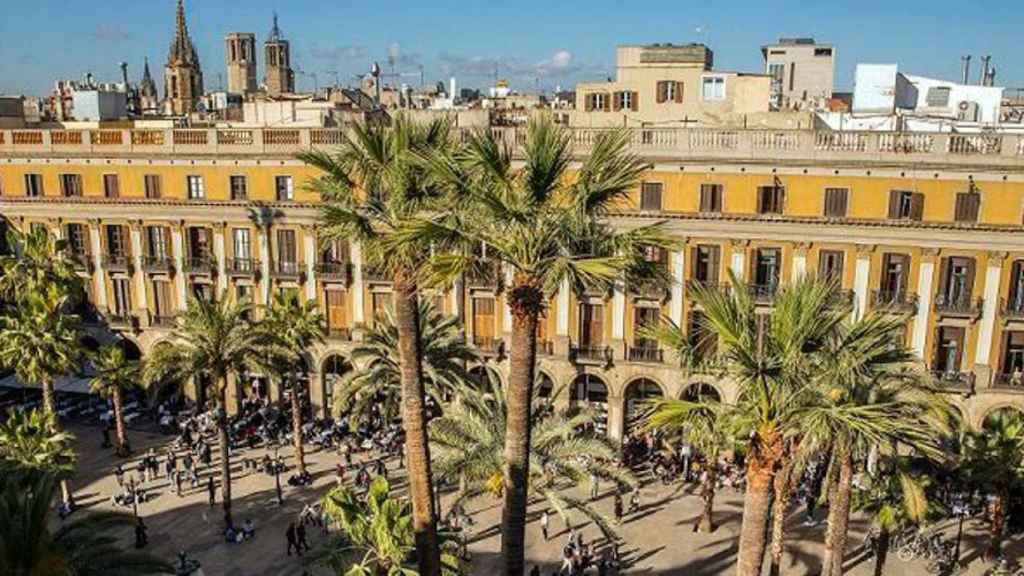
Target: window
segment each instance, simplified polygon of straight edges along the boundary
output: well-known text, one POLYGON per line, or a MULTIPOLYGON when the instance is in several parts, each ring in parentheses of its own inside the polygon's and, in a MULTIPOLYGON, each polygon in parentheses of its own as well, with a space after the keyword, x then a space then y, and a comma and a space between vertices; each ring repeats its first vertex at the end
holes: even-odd
POLYGON ((585 111, 608 111, 610 107, 610 104, 607 93, 598 92, 585 95, 585 111))
POLYGON ((60 174, 60 180, 62 193, 64 197, 78 197, 82 196, 82 184, 81 175, 77 174, 60 174))
POLYGON ((144 189, 145 197, 151 199, 157 199, 161 198, 162 194, 161 178, 159 175, 149 174, 144 176, 144 189))
POLYGON ((708 325, 704 315, 700 310, 691 310, 689 317, 689 324, 688 331, 690 343, 694 350, 698 359, 708 358, 715 353, 717 346, 717 337, 715 333, 708 325))
POLYGON ((76 223, 70 223, 65 226, 65 236, 71 253, 76 256, 84 256, 88 254, 88 239, 87 232, 84 225, 76 223))
POLYGON ((130 288, 129 284, 130 280, 126 278, 116 278, 112 280, 113 303, 114 313, 118 316, 125 316, 129 314, 131 310, 131 305, 130 288))
POLYGON ((104 194, 106 198, 119 198, 119 177, 115 174, 103 174, 103 182, 104 194))
POLYGON ((211 284, 203 282, 191 282, 191 292, 193 297, 197 300, 212 302, 213 300, 213 292, 211 284))
POLYGON ((954 217, 956 222, 963 222, 972 223, 977 222, 979 213, 980 203, 980 193, 976 192, 966 192, 956 194, 955 212, 954 217))
POLYGON ((189 199, 205 199, 205 190, 203 177, 196 175, 190 175, 186 177, 187 181, 187 191, 189 199))
POLYGON ((656 98, 658 103, 672 102, 679 103, 683 102, 684 86, 683 82, 669 81, 658 81, 656 85, 656 98))
POLYGON ((170 254, 167 228, 160 226, 148 226, 146 229, 146 245, 147 254, 151 257, 158 260, 164 260, 168 259, 170 254))
POLYGON ((924 194, 911 191, 896 190, 890 191, 889 211, 888 215, 889 219, 900 220, 914 220, 921 221, 923 214, 924 194))
POLYGON ((1008 305, 1008 309, 1017 312, 1024 312, 1024 260, 1018 260, 1013 263, 1011 270, 1008 305))
POLYGON ((105 225, 106 233, 106 241, 107 253, 112 256, 119 257, 125 256, 128 252, 127 243, 127 239, 124 227, 119 225, 105 225))
POLYGON ((819 57, 828 57, 832 56, 833 52, 833 48, 815 48, 814 56, 819 57))
POLYGON ((1007 331, 1005 337, 1004 352, 1002 362, 1001 374, 1013 375, 1019 383, 1024 374, 1024 332, 1018 331, 1007 331))
POLYGON ((691 279, 694 281, 707 284, 713 284, 718 282, 719 274, 720 246, 710 245, 698 245, 692 249, 691 253, 693 262, 691 279))
POLYGON ((616 99, 615 103, 616 105, 616 110, 623 110, 638 111, 638 93, 630 91, 623 91, 615 93, 616 99))
POLYGON ((844 267, 844 253, 841 251, 823 250, 819 252, 818 271, 818 277, 823 280, 829 282, 834 282, 837 286, 842 283, 844 267))
POLYGON ((933 363, 933 370, 942 373, 960 373, 965 331, 964 327, 940 326, 936 339, 936 348, 933 363))
POLYGON ((473 344, 478 347, 486 346, 495 340, 495 302, 494 298, 486 297, 472 298, 472 312, 473 344))
POLYGON ((332 239, 325 243, 321 252, 321 262, 326 263, 344 263, 348 261, 348 245, 346 241, 337 239, 332 239))
POLYGON ((753 284, 756 286, 773 290, 777 287, 779 283, 781 260, 781 254, 779 249, 775 248, 756 249, 755 254, 753 276, 753 284))
POLYGON ((275 176, 275 188, 277 201, 291 201, 294 199, 293 180, 291 176, 275 176))
POLYGON ((210 232, 207 228, 197 227, 190 227, 188 230, 189 244, 189 257, 193 259, 205 259, 209 258, 210 250, 210 232))
POLYGON ((882 260, 882 273, 880 285, 880 290, 883 296, 881 300, 886 303, 890 303, 902 300, 907 288, 907 280, 909 272, 909 258, 906 254, 885 253, 882 260))
POLYGON ((948 257, 943 260, 940 273, 941 283, 940 304, 955 307, 960 307, 969 303, 973 289, 975 269, 974 259, 967 257, 948 257))
POLYGON ((580 345, 585 348, 597 347, 602 345, 604 336, 603 325, 604 308, 602 304, 596 303, 584 303, 580 305, 580 345))
POLYGON ((660 310, 656 307, 646 306, 634 307, 634 331, 636 335, 634 339, 634 345, 636 348, 651 349, 657 349, 658 345, 657 340, 641 335, 646 330, 652 330, 656 329, 659 323, 660 315, 660 310))
POLYGON ((758 212, 761 214, 783 214, 785 189, 784 186, 774 185, 772 186, 762 186, 758 188, 758 212))
POLYGON ((153 314, 158 317, 167 317, 172 315, 171 282, 164 280, 154 280, 152 283, 153 304, 152 302, 153 314))
POLYGON ((247 261, 252 258, 250 235, 250 230, 246 228, 236 228, 232 230, 233 244, 233 254, 236 261, 240 260, 247 261))
POLYGON ((825 193, 824 216, 831 218, 842 218, 847 216, 849 190, 845 188, 826 188, 825 193))
POLYGON ((42 175, 38 174, 24 174, 25 190, 25 195, 28 197, 40 197, 44 195, 43 182, 42 175))
POLYGON ((934 86, 929 88, 926 94, 926 107, 948 107, 951 94, 951 87, 934 86))
POLYGON ((719 184, 712 184, 706 183, 700 185, 700 202, 699 211, 705 213, 720 213, 723 209, 723 185, 719 184))
POLYGON ((253 286, 246 284, 237 284, 235 292, 236 302, 246 301, 251 303, 253 300, 253 286))
POLYGON ((247 178, 242 175, 234 175, 229 177, 230 196, 231 200, 247 200, 247 178))
POLYGON ((324 295, 325 297, 326 319, 328 333, 336 333, 345 329, 346 321, 345 292, 341 290, 325 290, 324 295))
POLYGON ((725 83, 725 78, 721 76, 706 76, 702 78, 702 99, 706 101, 720 101, 725 100, 726 96, 725 83))
POLYGON ((646 211, 660 211, 662 208, 662 198, 663 184, 659 182, 643 182, 641 185, 641 196, 640 209, 646 211))
POLYGON ((392 294, 389 292, 373 292, 371 295, 372 308, 374 320, 382 316, 386 313, 390 313, 393 311, 392 298, 392 294))

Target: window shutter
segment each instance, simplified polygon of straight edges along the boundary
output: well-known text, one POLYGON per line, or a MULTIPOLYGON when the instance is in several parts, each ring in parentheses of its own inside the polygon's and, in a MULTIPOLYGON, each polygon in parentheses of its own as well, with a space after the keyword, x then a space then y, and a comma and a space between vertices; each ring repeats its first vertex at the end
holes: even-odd
POLYGON ((604 111, 609 111, 611 103, 607 93, 605 94, 604 103, 604 111))
POLYGON ((613 111, 617 111, 621 110, 622 106, 622 102, 623 92, 614 92, 613 95, 613 111))
POLYGON ((966 261, 967 266, 966 281, 966 292, 965 297, 970 299, 973 293, 975 278, 975 258, 967 258, 966 261))
POLYGON ((757 198, 757 208, 759 213, 766 213, 766 197, 768 190, 767 188, 762 186, 763 187, 758 187, 757 198))
POLYGON ((632 111, 638 111, 638 103, 639 99, 638 96, 638 92, 634 91, 631 94, 631 103, 630 101, 632 111))
POLYGON ((675 82, 675 86, 674 101, 677 103, 683 103, 683 96, 684 82, 675 82))
POLYGON ((911 219, 918 221, 922 220, 923 216, 924 193, 915 193, 912 195, 911 208, 911 219))
POLYGON ((897 219, 899 216, 900 191, 896 190, 890 190, 888 218, 891 219, 897 219))
POLYGON ((594 106, 593 94, 584 94, 584 105, 585 111, 592 111, 594 106))
POLYGON ((664 103, 667 99, 667 82, 663 81, 659 81, 656 83, 657 103, 664 103))
POLYGON ((712 283, 717 283, 720 277, 719 265, 720 261, 720 246, 711 246, 709 252, 709 276, 708 281, 712 283))
POLYGON ((951 269, 950 262, 950 258, 942 258, 940 265, 940 294, 944 297, 948 294, 948 290, 950 281, 950 275, 951 269))
POLYGON ((690 270, 689 279, 697 280, 698 269, 698 265, 699 247, 693 246, 690 250, 690 255, 689 262, 690 270))
POLYGON ((703 183, 700 188, 700 201, 699 212, 710 212, 711 210, 710 204, 711 204, 709 196, 710 196, 710 192, 709 185, 703 183))

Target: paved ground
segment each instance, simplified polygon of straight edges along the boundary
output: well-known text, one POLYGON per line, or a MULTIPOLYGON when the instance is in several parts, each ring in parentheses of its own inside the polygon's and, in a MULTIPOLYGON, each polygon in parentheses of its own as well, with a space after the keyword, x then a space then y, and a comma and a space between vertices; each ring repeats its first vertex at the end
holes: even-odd
MULTIPOLYGON (((285 505, 279 508, 275 502, 274 479, 259 473, 242 474, 241 455, 262 456, 262 450, 240 453, 234 463, 234 515, 239 524, 252 517, 257 529, 256 540, 228 546, 221 537, 222 512, 219 506, 210 508, 203 487, 179 499, 165 480, 154 481, 149 488, 156 497, 139 509, 149 527, 150 551, 171 559, 181 549, 201 560, 206 576, 253 576, 302 575, 306 569, 311 576, 328 575, 326 570, 304 567, 298 558, 285 556, 284 530, 305 504, 324 494, 334 483, 333 467, 338 458, 334 453, 314 452, 307 457, 315 482, 312 488, 296 489, 285 486, 285 505)), ((742 509, 741 494, 726 492, 720 496, 717 506, 718 530, 712 534, 696 534, 690 529, 699 512, 700 500, 686 488, 655 483, 644 485, 641 510, 627 519, 620 528, 624 543, 621 548, 627 562, 621 574, 666 575, 724 575, 733 573, 735 547, 742 509)), ((99 434, 96 428, 70 426, 79 438, 80 465, 75 483, 76 499, 90 509, 113 508, 110 499, 118 487, 111 471, 117 460, 109 451, 99 449, 99 434)), ((500 501, 480 499, 470 507, 475 523, 471 537, 472 573, 478 575, 498 574, 500 501)), ((824 526, 804 527, 802 513, 795 510, 782 574, 799 576, 818 573, 824 526)), ((544 542, 537 519, 542 509, 534 506, 528 532, 528 563, 540 563, 545 576, 557 571, 559 553, 567 534, 561 522, 553 519, 551 541, 544 542)), ((970 562, 965 574, 981 575, 986 567, 978 558, 984 542, 981 523, 969 523, 963 548, 964 558, 970 562)), ((169 438, 132 430, 130 438, 138 456, 151 446, 163 447, 169 438)), ((927 573, 922 563, 905 563, 891 555, 886 575, 907 576, 927 573)), ((848 558, 849 574, 860 576, 872 575, 873 563, 852 551, 848 558)), ((863 540, 864 522, 855 519, 850 537, 852 547, 863 540)), ((601 541, 594 526, 579 526, 587 540, 601 541)), ((599 503, 610 516, 613 502, 610 493, 603 493, 599 503)), ((323 539, 316 528, 308 530, 310 544, 316 546, 323 539)), ((1010 552, 1021 553, 1021 542, 1014 542, 1010 552)), ((126 470, 134 460, 126 460, 126 470)), ((290 449, 281 452, 290 457, 290 449)))

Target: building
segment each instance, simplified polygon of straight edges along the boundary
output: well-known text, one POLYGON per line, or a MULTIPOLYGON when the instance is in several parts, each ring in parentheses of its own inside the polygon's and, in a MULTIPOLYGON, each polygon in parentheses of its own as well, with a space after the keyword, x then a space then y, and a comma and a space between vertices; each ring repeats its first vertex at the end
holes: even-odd
POLYGON ((152 77, 147 57, 144 62, 144 70, 143 77, 139 85, 138 93, 139 97, 139 110, 142 115, 155 115, 160 113, 161 104, 156 84, 152 77))
MULTIPOLYGON (((692 285, 721 286, 731 272, 751 283, 758 306, 768 310, 779 286, 807 273, 835 279, 860 315, 881 306, 908 314, 906 341, 971 426, 977 426, 992 409, 1024 403, 1024 135, 657 127, 631 129, 630 149, 651 162, 629 204, 608 217, 623 227, 662 218, 679 241, 679 249, 650 255, 674 280, 667 290, 619 283, 607 293, 559 290, 539 327, 538 391, 562 390, 555 404, 586 404, 604 413, 604 429, 615 438, 629 433, 642 400, 660 397, 687 398, 702 392, 735 401, 738 388, 715 373, 682 373, 671 353, 641 336, 639 329, 666 317, 681 326, 699 327, 701 309, 691 301, 692 285)), ((329 149, 343 141, 340 128, 184 128, 0 130, 0 213, 14 227, 45 226, 67 239, 92 301, 108 327, 118 330, 145 356, 169 337, 174 315, 188 305, 188 298, 221 294, 265 304, 274 293, 291 290, 320 303, 328 325, 328 340, 309 349, 304 385, 318 416, 330 412, 336 380, 352 367, 352 350, 378 312, 392 305, 390 280, 365 264, 358 241, 326 242, 317 234, 318 198, 305 184, 318 173, 294 158, 301 149, 329 149)), ((507 378, 507 343, 512 325, 502 289, 493 279, 469 277, 449 290, 426 295, 445 313, 461 317, 469 341, 486 358, 482 368, 507 378)), ((228 387, 230 411, 244 393, 280 398, 282 389, 258 377, 234 375, 228 387)), ((598 129, 571 128, 573 153, 587 155, 598 129)), ((521 128, 492 128, 511 144, 522 140, 521 128)), ((204 399, 202 383, 180 383, 192 398, 204 399)))
POLYGON ((771 102, 774 109, 801 109, 809 107, 815 109, 825 109, 833 95, 836 48, 830 44, 819 44, 812 38, 780 38, 778 43, 764 46, 761 50, 765 65, 766 74, 771 78, 771 102))
POLYGON ((746 115, 768 112, 770 81, 766 75, 713 70, 713 51, 703 44, 653 44, 618 46, 616 76, 615 81, 577 83, 575 112, 570 116, 572 125, 582 127, 719 125, 737 123, 742 124, 746 115))
POLYGON ((11 128, 15 129, 24 127, 26 123, 26 112, 27 106, 24 98, 19 96, 0 96, 0 128, 11 128))
POLYGON ((257 63, 255 34, 249 33, 228 33, 225 38, 225 55, 228 83, 228 92, 239 94, 249 94, 257 91, 257 63))
POLYGON ((896 64, 857 64, 853 102, 853 114, 914 117, 923 120, 932 120, 936 123, 967 123, 994 124, 1000 122, 1004 88, 984 85, 972 85, 900 73, 896 64))
POLYGON ((76 90, 72 93, 73 109, 73 117, 74 121, 96 122, 114 120, 123 120, 128 118, 128 93, 119 89, 112 90, 99 87, 91 87, 76 90))
POLYGON ((268 95, 274 97, 287 93, 295 93, 294 73, 290 65, 290 43, 284 39, 278 24, 278 18, 275 12, 273 20, 273 25, 265 45, 265 63, 266 69, 265 88, 268 95))
POLYGON ((188 33, 183 0, 177 0, 175 35, 171 44, 165 69, 165 85, 166 111, 169 115, 186 116, 195 111, 204 92, 203 85, 203 76, 198 54, 188 33))

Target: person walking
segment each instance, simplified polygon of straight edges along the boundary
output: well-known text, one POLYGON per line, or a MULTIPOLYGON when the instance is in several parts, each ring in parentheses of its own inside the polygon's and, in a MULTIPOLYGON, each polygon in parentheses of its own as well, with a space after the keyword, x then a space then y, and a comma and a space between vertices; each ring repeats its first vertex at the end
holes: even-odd
POLYGON ((148 544, 147 528, 141 516, 137 518, 137 523, 135 527, 135 546, 138 550, 144 547, 148 544))
POLYGON ((549 541, 549 514, 546 509, 542 514, 540 522, 543 536, 545 541, 549 541))
POLYGON ((613 504, 615 520, 617 524, 621 524, 623 515, 623 502, 621 492, 618 490, 615 491, 613 504))
POLYGON ((182 490, 182 472, 178 470, 174 470, 172 473, 173 478, 177 495, 180 499, 183 495, 182 490))
POLYGON ((307 541, 306 534, 305 524, 300 522, 296 528, 297 547, 300 551, 301 555, 301 549, 310 550, 311 548, 307 541))
POLYGON ((295 523, 291 522, 286 530, 287 550, 287 555, 290 556, 294 547, 297 555, 301 556, 302 552, 297 543, 296 528, 295 523))
POLYGON ((117 483, 119 487, 124 487, 124 471, 121 464, 117 464, 115 467, 114 472, 117 483))
POLYGON ((209 500, 209 505, 214 507, 216 492, 212 474, 208 479, 207 488, 209 500))

